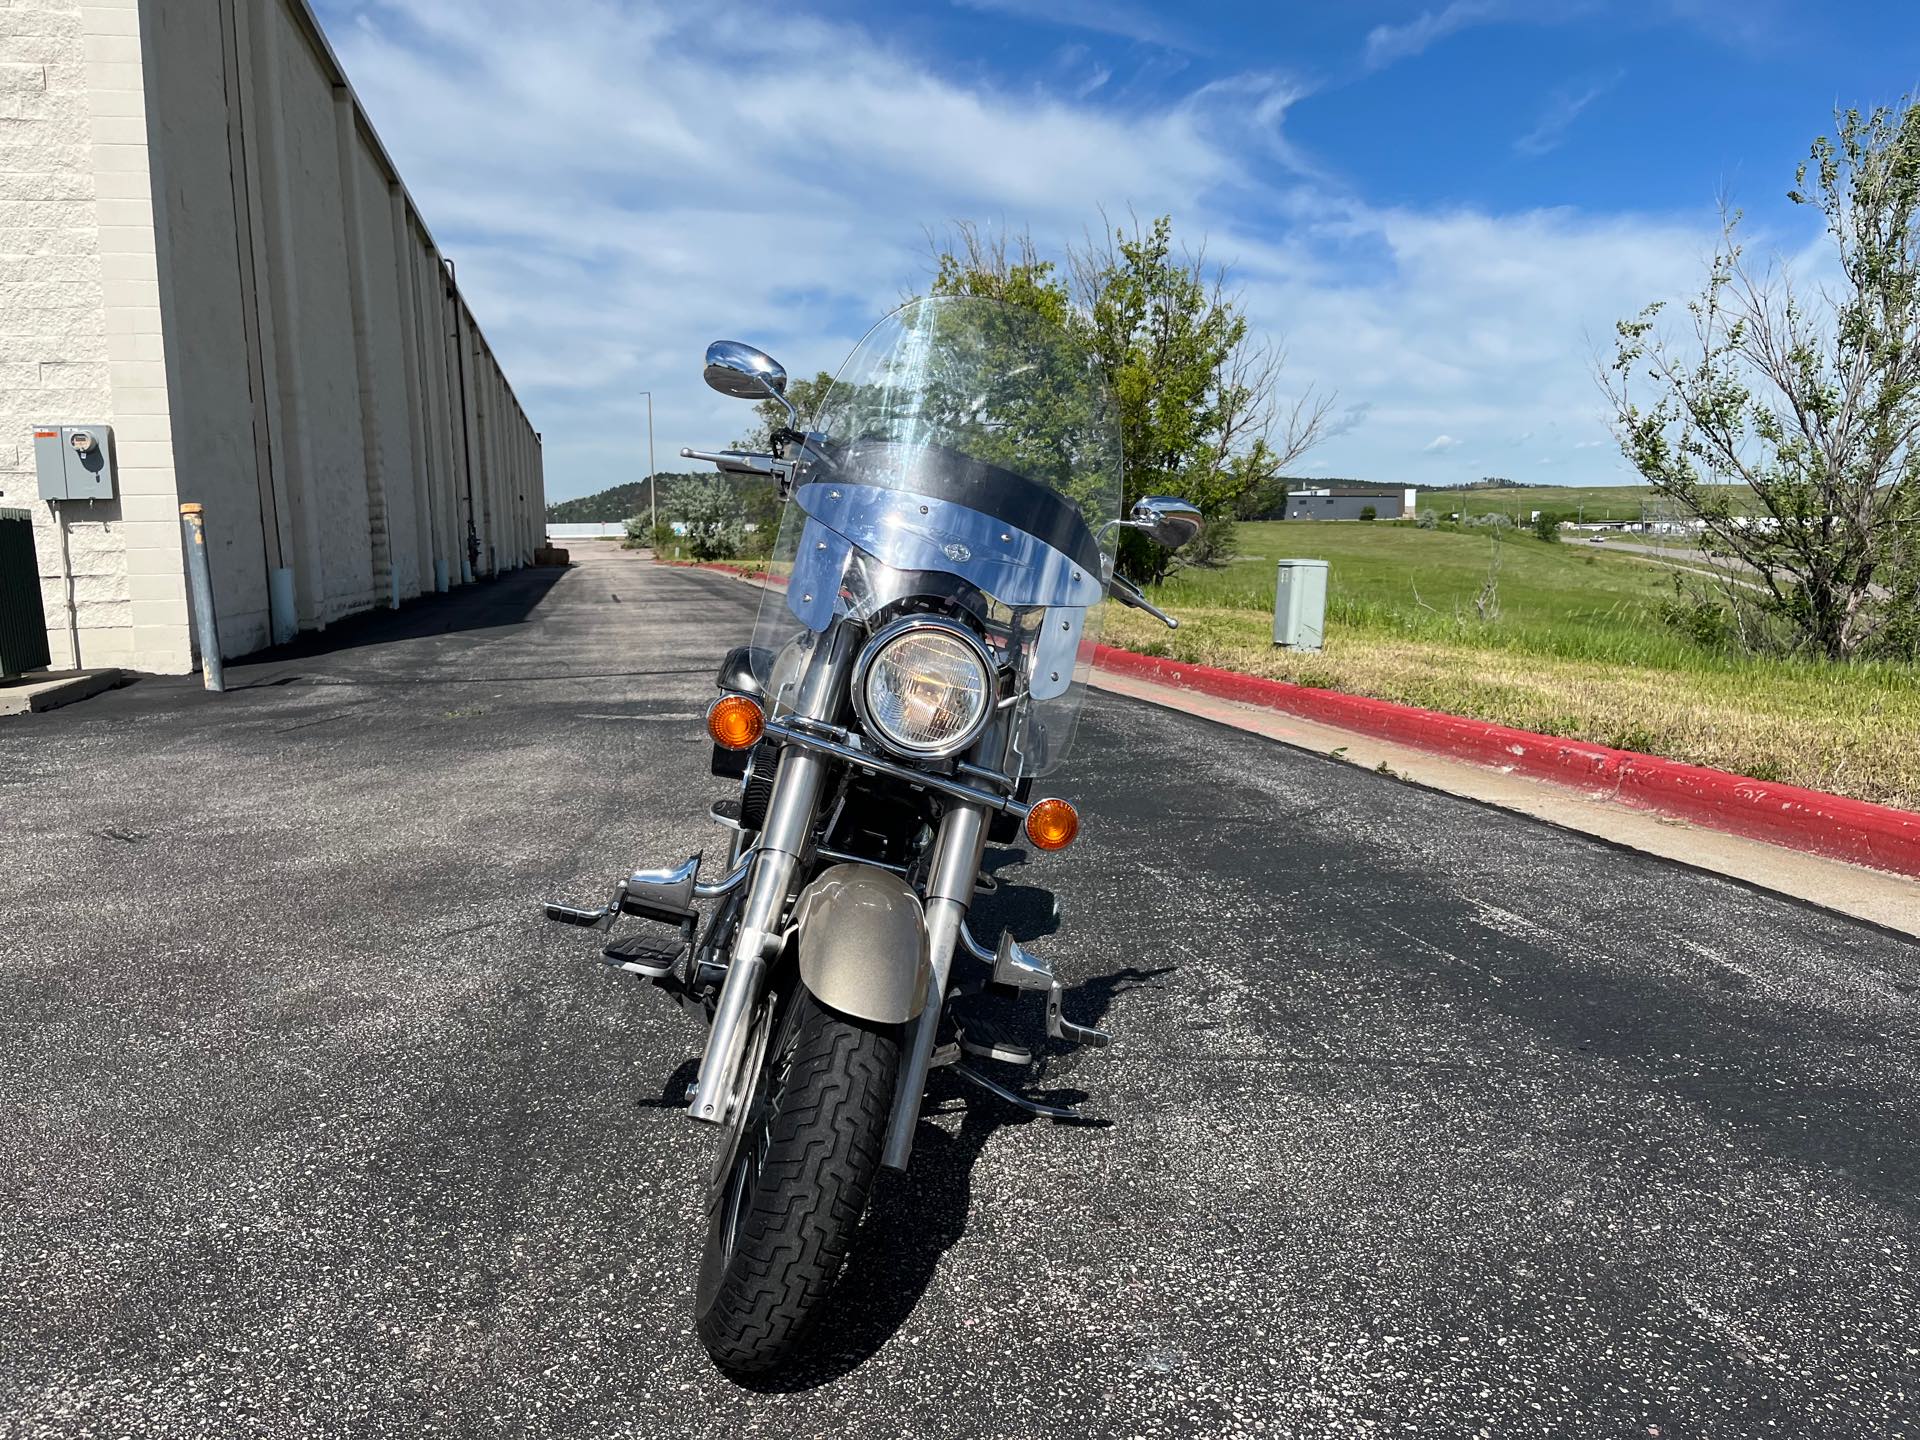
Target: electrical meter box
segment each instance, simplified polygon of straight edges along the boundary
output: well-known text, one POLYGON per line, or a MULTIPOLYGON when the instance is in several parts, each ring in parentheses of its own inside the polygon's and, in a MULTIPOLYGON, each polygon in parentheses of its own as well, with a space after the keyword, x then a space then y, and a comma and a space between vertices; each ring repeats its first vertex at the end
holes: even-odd
POLYGON ((1309 559, 1283 559, 1278 561, 1273 635, 1274 645, 1297 650, 1318 651, 1322 648, 1328 576, 1328 562, 1309 559))
POLYGON ((39 498, 46 500, 111 500, 115 494, 116 479, 111 427, 104 425, 42 425, 34 426, 34 446, 39 498))

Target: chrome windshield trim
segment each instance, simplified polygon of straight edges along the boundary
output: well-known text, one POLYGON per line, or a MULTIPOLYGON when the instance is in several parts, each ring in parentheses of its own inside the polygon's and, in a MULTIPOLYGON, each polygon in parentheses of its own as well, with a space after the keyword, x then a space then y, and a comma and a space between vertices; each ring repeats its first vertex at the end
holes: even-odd
POLYGON ((885 775, 957 799, 978 803, 993 811, 1012 814, 1024 821, 1032 807, 1013 798, 955 779, 925 772, 880 757, 844 739, 829 738, 808 728, 803 729, 785 719, 767 721, 764 734, 775 739, 842 760, 875 774, 885 775))

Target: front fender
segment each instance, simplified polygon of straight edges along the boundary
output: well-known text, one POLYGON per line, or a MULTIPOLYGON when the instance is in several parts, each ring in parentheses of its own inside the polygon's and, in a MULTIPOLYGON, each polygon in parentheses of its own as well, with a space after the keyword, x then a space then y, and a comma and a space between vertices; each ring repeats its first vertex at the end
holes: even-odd
POLYGON ((838 864, 822 872, 799 896, 794 918, 800 976, 810 992, 825 1006, 848 1015, 878 1023, 900 1023, 913 1019, 924 1006, 930 975, 927 935, 921 903, 904 880, 887 871, 856 864, 838 864))

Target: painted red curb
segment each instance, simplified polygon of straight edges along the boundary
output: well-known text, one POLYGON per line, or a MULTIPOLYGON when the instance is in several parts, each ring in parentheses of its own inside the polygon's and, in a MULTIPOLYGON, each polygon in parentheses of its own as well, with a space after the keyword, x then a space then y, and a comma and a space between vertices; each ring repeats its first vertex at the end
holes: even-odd
MULTIPOLYGON (((1706 827, 1789 848, 1911 876, 1920 876, 1920 814, 1795 786, 1764 781, 1719 770, 1336 691, 1331 691, 1099 645, 1093 660, 1097 668, 1211 696, 1280 711, 1458 759, 1604 795, 1620 803, 1678 817, 1706 827)), ((727 562, 662 562, 784 584, 784 577, 754 574, 727 562)))
POLYGON ((1795 786, 1774 783, 1650 755, 1541 734, 1399 704, 1101 646, 1096 647, 1097 668, 1221 698, 1278 710, 1426 750, 1559 784, 1605 793, 1608 798, 1765 842, 1908 875, 1920 876, 1920 814, 1795 786))
POLYGON ((718 561, 660 560, 656 559, 653 563, 676 568, 697 568, 731 575, 738 578, 761 581, 783 587, 787 584, 786 577, 763 572, 743 566, 736 562, 718 561))

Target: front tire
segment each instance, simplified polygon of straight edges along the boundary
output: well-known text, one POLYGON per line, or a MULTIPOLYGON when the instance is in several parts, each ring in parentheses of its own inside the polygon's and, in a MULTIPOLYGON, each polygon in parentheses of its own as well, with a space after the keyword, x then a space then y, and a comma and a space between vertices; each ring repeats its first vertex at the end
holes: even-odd
POLYGON ((813 1312, 830 1290, 851 1245, 877 1171, 898 1070, 900 1030, 847 1017, 824 1007, 796 981, 791 1001, 771 1008, 761 1022, 770 1031, 738 1113, 729 1125, 709 1197, 709 1220, 696 1297, 696 1329, 716 1364, 731 1373, 748 1374, 775 1369, 790 1357, 813 1312))

